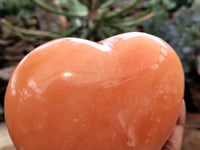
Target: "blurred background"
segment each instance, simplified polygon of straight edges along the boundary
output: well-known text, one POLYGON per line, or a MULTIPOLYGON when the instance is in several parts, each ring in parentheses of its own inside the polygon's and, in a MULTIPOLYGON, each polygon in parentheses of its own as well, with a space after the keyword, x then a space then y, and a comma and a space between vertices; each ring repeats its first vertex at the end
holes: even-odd
MULTIPOLYGON (((139 31, 149 33, 157 36, 168 42, 176 51, 183 65, 185 76, 185 99, 187 110, 187 119, 184 136, 183 150, 196 150, 200 149, 200 144, 197 142, 200 141, 200 55, 200 0, 0 0, 0 122, 4 122, 4 97, 7 84, 13 70, 22 58, 32 50, 43 43, 53 39, 64 37, 78 37, 96 41, 118 34, 126 32, 139 31)), ((0 136, 5 127, 4 125, 0 130, 0 136)))

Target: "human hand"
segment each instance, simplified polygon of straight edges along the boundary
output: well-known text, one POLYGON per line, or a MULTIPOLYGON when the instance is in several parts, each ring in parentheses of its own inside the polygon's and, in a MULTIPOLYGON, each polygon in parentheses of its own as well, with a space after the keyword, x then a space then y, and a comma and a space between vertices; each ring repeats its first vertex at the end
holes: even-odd
POLYGON ((163 147, 162 150, 179 150, 181 149, 183 134, 184 129, 185 117, 186 111, 185 107, 185 103, 184 100, 181 108, 180 113, 175 126, 171 135, 163 147))

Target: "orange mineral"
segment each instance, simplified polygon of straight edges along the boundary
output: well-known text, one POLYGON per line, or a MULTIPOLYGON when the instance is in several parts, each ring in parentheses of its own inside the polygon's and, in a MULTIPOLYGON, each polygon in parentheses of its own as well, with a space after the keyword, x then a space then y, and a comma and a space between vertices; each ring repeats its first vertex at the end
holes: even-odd
POLYGON ((183 100, 184 86, 184 76, 182 67, 179 58, 171 47, 161 39, 157 37, 144 33, 132 32, 114 36, 97 43, 82 39, 76 38, 64 38, 51 41, 38 47, 28 54, 17 66, 10 79, 7 89, 5 99, 5 116, 8 129, 13 142, 17 150, 160 150, 170 135, 177 118, 183 100))

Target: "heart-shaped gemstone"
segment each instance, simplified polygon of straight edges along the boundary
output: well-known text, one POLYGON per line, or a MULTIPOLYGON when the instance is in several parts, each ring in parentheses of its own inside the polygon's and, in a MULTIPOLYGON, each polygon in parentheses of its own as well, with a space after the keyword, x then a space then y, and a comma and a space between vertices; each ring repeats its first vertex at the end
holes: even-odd
POLYGON ((64 38, 55 40, 47 43, 37 48, 30 53, 19 63, 11 77, 7 90, 5 100, 5 108, 6 122, 12 139, 15 145, 18 150, 160 150, 170 135, 177 118, 183 97, 184 85, 184 77, 182 67, 178 57, 172 48, 165 42, 159 38, 145 33, 134 32, 119 35, 106 39, 97 43, 82 39, 76 38, 64 38))

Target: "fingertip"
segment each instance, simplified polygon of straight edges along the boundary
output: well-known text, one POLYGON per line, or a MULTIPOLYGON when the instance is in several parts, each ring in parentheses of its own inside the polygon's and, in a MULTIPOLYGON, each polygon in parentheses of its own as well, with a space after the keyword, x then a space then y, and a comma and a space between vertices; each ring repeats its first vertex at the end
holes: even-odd
POLYGON ((180 111, 177 121, 177 125, 181 125, 184 126, 185 122, 186 115, 186 111, 185 100, 183 100, 182 105, 180 109, 180 111))

